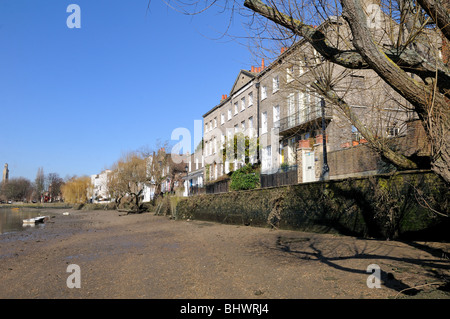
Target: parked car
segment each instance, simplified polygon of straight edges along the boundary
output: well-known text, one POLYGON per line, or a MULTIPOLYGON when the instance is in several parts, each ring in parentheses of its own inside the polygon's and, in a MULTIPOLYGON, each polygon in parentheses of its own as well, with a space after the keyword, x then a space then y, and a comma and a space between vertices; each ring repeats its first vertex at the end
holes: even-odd
POLYGON ((12 204, 12 201, 10 200, 8 200, 8 204, 12 204))

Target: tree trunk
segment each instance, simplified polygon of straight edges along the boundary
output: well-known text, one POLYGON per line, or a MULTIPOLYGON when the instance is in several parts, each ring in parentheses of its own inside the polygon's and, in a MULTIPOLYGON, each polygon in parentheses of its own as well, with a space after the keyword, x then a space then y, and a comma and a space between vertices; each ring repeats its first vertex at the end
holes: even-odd
POLYGON ((432 156, 431 161, 434 172, 440 176, 448 183, 450 183, 450 161, 446 153, 449 145, 448 141, 449 123, 449 114, 450 106, 448 101, 444 95, 435 90, 433 86, 417 82, 401 69, 380 50, 373 39, 367 25, 367 18, 361 6, 360 0, 341 0, 343 8, 343 16, 347 21, 351 29, 353 36, 353 43, 355 47, 361 54, 370 67, 388 84, 408 101, 412 104, 420 119, 427 133, 429 140, 432 144, 432 156))

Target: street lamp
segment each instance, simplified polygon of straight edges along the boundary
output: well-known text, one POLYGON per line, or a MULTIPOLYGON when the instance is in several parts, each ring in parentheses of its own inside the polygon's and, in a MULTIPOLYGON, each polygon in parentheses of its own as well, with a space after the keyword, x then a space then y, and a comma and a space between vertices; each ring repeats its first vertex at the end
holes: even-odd
POLYGON ((186 181, 187 195, 189 198, 189 182, 188 175, 189 169, 188 165, 185 166, 186 176, 186 181))
POLYGON ((322 122, 322 132, 323 158, 323 165, 322 169, 321 180, 328 180, 329 176, 329 169, 327 161, 327 151, 326 138, 326 134, 325 129, 326 131, 325 114, 325 101, 322 97, 321 102, 322 122))

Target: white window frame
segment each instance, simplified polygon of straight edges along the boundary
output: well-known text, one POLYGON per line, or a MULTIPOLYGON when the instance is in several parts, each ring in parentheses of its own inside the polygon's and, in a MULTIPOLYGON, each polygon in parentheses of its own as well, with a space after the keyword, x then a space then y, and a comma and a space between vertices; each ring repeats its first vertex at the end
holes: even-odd
POLYGON ((271 93, 275 93, 279 90, 280 86, 279 77, 278 75, 274 77, 273 80, 273 92, 271 93))
POLYGON ((300 58, 299 65, 299 76, 303 75, 305 72, 305 61, 301 59, 300 58))
POLYGON ((275 128, 275 123, 279 121, 280 119, 280 106, 278 105, 274 106, 273 107, 273 124, 275 128))
POLYGON ((253 92, 250 92, 248 95, 248 107, 252 106, 253 104, 253 92))
POLYGON ((262 124, 261 129, 261 134, 263 134, 267 133, 267 111, 261 113, 261 121, 262 119, 261 124, 262 124))
POLYGON ((261 86, 261 100, 263 100, 267 98, 267 86, 261 86))
POLYGON ((286 79, 287 83, 289 83, 293 81, 294 80, 293 78, 294 70, 294 66, 291 66, 286 68, 286 79))

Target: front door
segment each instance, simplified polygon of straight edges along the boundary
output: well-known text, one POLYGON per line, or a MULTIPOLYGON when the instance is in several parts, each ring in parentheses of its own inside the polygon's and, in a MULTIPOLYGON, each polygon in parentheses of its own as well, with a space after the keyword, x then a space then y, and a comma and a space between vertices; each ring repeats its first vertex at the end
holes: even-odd
POLYGON ((313 150, 308 152, 304 152, 303 155, 302 163, 303 167, 303 182, 312 182, 316 180, 315 175, 315 167, 314 154, 313 150))

